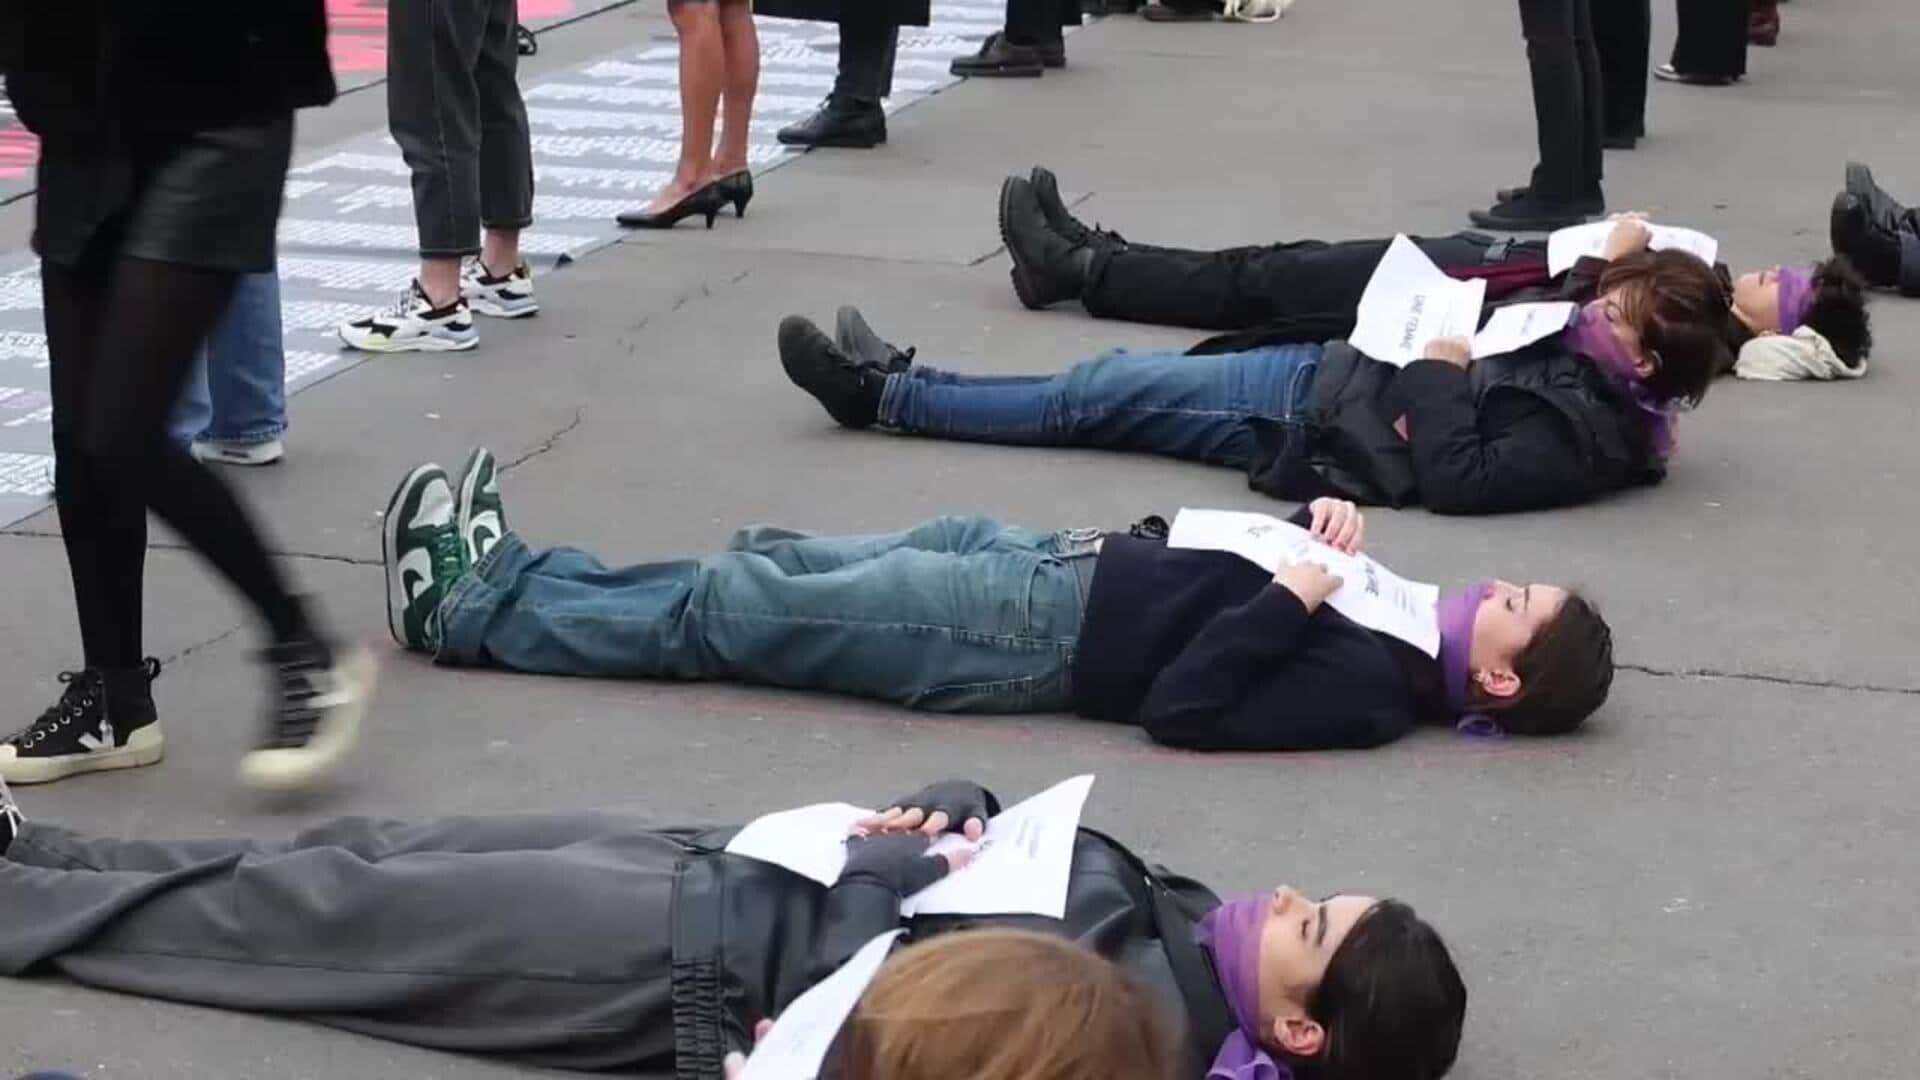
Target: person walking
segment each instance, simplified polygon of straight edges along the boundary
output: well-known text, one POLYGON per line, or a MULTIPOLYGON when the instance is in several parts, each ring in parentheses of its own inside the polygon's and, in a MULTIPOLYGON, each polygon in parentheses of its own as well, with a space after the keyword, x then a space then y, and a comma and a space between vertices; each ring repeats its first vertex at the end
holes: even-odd
POLYGON ((1603 213, 1606 205, 1601 189, 1602 91, 1599 56, 1595 44, 1590 0, 1520 0, 1519 7, 1530 67, 1539 156, 1529 184, 1497 192, 1494 206, 1468 215, 1476 226, 1517 231, 1548 231, 1585 222, 1588 216, 1603 213))
POLYGON ((240 765, 244 782, 283 789, 313 782, 339 761, 352 742, 374 673, 369 654, 333 640, 289 588, 240 502, 222 480, 168 437, 167 421, 199 347, 227 308, 240 275, 270 269, 296 108, 325 104, 334 97, 322 0, 255 5, 232 0, 182 7, 78 0, 64 5, 8 5, 0 13, 0 68, 19 118, 42 139, 34 228, 47 330, 57 506, 74 592, 85 664, 60 676, 66 690, 38 719, 0 742, 0 778, 27 783, 154 763, 163 751, 151 687, 160 663, 143 657, 143 568, 150 508, 243 593, 270 633, 265 656, 276 687, 261 739, 240 765))
POLYGON ((746 154, 753 104, 759 80, 759 44, 750 0, 668 0, 668 10, 678 37, 682 129, 680 154, 674 175, 645 208, 616 215, 621 225, 640 228, 670 228, 689 216, 703 215, 710 229, 720 210, 730 202, 742 217, 754 191, 746 154), (724 122, 715 148, 715 123, 724 101, 724 122))
POLYGON ((814 114, 778 130, 777 140, 784 145, 810 147, 871 148, 887 141, 886 116, 881 102, 891 94, 900 27, 904 25, 925 26, 931 22, 930 0, 906 0, 898 3, 864 4, 854 0, 761 0, 757 12, 769 16, 839 22, 838 64, 833 89, 814 114))
POLYGON ((420 261, 419 274, 394 306, 339 326, 339 337, 352 348, 379 352, 462 351, 479 345, 474 313, 503 318, 525 318, 539 311, 530 270, 520 256, 519 233, 531 223, 534 180, 526 110, 517 83, 517 0, 392 0, 388 6, 388 110, 390 131, 411 172, 420 261))
POLYGON ((1745 76, 1750 13, 1749 0, 1676 0, 1677 34, 1670 62, 1655 69, 1654 76, 1664 81, 1701 86, 1727 86, 1745 76))

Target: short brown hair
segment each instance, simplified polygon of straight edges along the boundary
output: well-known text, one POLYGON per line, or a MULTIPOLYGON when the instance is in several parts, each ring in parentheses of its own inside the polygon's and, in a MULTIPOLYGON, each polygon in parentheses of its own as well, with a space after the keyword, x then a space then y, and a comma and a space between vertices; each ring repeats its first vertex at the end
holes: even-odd
POLYGON ((1481 706, 1502 730, 1517 735, 1554 735, 1572 731, 1607 700, 1614 672, 1610 626, 1588 599, 1576 592, 1569 592, 1559 612, 1538 630, 1513 663, 1520 680, 1519 694, 1505 703, 1481 702, 1481 706))
POLYGON ((1179 1070, 1179 1051, 1152 997, 1111 962, 1064 939, 1025 930, 958 931, 894 954, 868 988, 843 1036, 842 1075, 848 1080, 1173 1080, 1179 1070))
POLYGON ((1680 250, 1643 251, 1614 261, 1602 275, 1597 287, 1602 294, 1622 287, 1624 317, 1637 328, 1643 350, 1654 360, 1655 370, 1644 383, 1658 399, 1698 404, 1717 373, 1728 368, 1727 323, 1732 319, 1729 294, 1719 275, 1701 259, 1680 250))

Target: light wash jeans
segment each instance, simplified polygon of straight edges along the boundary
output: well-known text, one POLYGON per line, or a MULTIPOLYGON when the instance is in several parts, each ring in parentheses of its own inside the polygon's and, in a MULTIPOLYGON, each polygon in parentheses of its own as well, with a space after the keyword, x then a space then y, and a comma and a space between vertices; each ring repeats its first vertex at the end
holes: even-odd
POLYGON ((262 443, 279 437, 286 431, 285 358, 278 275, 272 272, 241 275, 228 308, 204 342, 169 422, 170 437, 183 446, 198 438, 243 445, 262 443))
POLYGON ((438 609, 440 662, 555 674, 734 681, 840 692, 931 711, 994 713, 1062 711, 1070 702, 1069 677, 1095 558, 1095 530, 1040 532, 1003 526, 982 517, 942 517, 896 534, 829 538, 765 526, 740 530, 722 555, 610 569, 583 551, 561 548, 535 554, 512 532, 449 592, 438 609))
POLYGON ((1256 446, 1247 418, 1288 419, 1304 405, 1323 349, 1318 345, 1286 345, 1218 355, 1111 352, 1055 375, 973 376, 919 366, 888 376, 877 416, 883 426, 902 433, 1005 444, 1086 447, 1146 452, 1234 467, 1244 467, 1256 446))

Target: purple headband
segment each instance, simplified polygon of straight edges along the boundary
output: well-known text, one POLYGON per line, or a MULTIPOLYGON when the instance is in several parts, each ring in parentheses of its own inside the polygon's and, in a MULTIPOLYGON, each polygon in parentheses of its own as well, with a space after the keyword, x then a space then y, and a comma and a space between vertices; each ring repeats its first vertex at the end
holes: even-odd
POLYGON ((1777 271, 1780 331, 1784 335, 1790 335, 1801 325, 1812 304, 1813 294, 1812 274, 1807 271, 1795 268, 1782 267, 1777 271))
POLYGON ((1228 1006, 1238 1026, 1221 1045, 1207 1075, 1210 1080, 1291 1080, 1293 1074, 1260 1047, 1259 968, 1261 937, 1270 910, 1271 898, 1262 894, 1228 901, 1202 918, 1196 929, 1198 941, 1209 948, 1228 1006))

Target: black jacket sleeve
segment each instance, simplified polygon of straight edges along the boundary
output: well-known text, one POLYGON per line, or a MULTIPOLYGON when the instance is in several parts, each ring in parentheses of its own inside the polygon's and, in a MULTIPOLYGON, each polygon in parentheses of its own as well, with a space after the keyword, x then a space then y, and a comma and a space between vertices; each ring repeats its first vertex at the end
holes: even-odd
POLYGON ((1437 514, 1485 514, 1545 508, 1581 501, 1588 497, 1591 478, 1567 421, 1548 403, 1523 394, 1500 394, 1497 409, 1490 403, 1487 416, 1477 407, 1467 372, 1449 362, 1417 359, 1399 373, 1391 390, 1395 404, 1405 414, 1410 453, 1422 503, 1437 514))
POLYGON ((871 879, 859 878, 839 882, 829 889, 827 900, 816 935, 806 985, 816 985, 832 974, 874 937, 902 926, 901 899, 894 891, 871 879))

